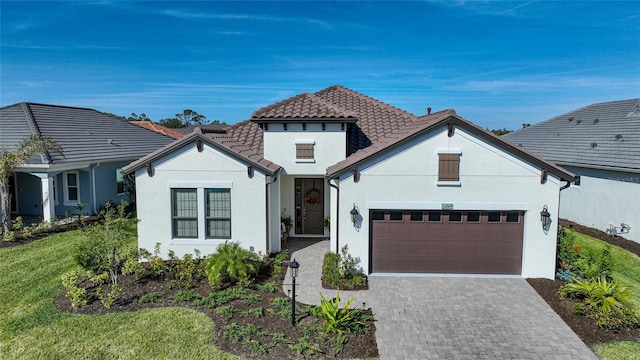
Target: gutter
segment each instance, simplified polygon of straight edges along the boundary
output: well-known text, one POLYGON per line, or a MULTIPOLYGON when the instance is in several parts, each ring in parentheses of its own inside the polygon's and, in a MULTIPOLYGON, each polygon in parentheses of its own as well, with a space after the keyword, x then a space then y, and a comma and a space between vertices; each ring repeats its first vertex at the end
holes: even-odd
MULTIPOLYGON (((339 187, 331 183, 332 178, 328 178, 327 181, 328 185, 333 188, 336 189, 337 193, 336 200, 336 217, 340 216, 339 215, 339 199, 340 191, 339 187)), ((336 227, 336 254, 339 254, 339 220, 336 218, 334 222, 336 227)))

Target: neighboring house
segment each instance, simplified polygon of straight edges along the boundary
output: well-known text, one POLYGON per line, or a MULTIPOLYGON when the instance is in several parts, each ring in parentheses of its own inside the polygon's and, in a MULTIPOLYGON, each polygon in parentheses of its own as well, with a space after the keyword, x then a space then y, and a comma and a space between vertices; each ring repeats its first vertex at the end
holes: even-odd
POLYGON ((12 195, 11 212, 17 214, 42 216, 45 221, 49 221, 58 216, 79 213, 75 206, 85 203, 83 214, 96 213, 107 201, 118 202, 122 199, 128 199, 125 189, 125 180, 121 171, 122 167, 139 158, 173 141, 173 139, 128 123, 109 115, 92 109, 31 103, 24 102, 0 108, 0 145, 9 149, 14 148, 19 141, 33 134, 39 134, 53 138, 62 148, 64 157, 54 152, 41 154, 33 157, 25 164, 17 169, 11 181, 11 190, 12 195))
POLYGON ((558 165, 576 174, 577 178, 570 188, 561 192, 560 205, 560 216, 582 225, 592 227, 613 234, 618 234, 636 242, 640 242, 640 98, 593 104, 550 119, 521 130, 505 135, 505 139, 558 165))
POLYGON ((159 124, 154 123, 150 121, 129 121, 129 123, 136 125, 155 132, 159 133, 163 135, 168 136, 174 139, 178 139, 186 135, 185 134, 172 128, 168 128, 159 124))
POLYGON ((281 215, 293 218, 292 236, 321 239, 328 236, 332 252, 345 245, 367 273, 426 273, 493 274, 553 278, 555 269, 556 226, 543 230, 540 213, 547 208, 554 225, 557 220, 559 191, 564 181, 573 181, 572 174, 505 141, 461 118, 452 110, 417 116, 346 88, 336 85, 311 94, 301 94, 255 111, 250 119, 214 132, 206 133, 198 130, 124 168, 124 172, 136 175, 139 246, 150 250, 161 242, 161 255, 166 258, 171 249, 178 257, 187 253, 210 254, 224 241, 239 241, 243 247, 262 253, 281 251, 280 230, 281 215), (323 218, 331 218, 330 230, 323 229, 323 218))

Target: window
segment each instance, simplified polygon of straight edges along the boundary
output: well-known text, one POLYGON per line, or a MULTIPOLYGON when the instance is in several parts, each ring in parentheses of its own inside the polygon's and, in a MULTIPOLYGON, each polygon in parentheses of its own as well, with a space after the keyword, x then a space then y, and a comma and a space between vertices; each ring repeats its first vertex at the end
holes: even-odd
POLYGON ((400 211, 391 211, 390 214, 390 221, 402 221, 403 219, 403 213, 400 211))
POLYGON ((314 144, 310 143, 298 143, 300 144, 296 144, 296 159, 314 159, 314 144))
POLYGON ((373 211, 372 214, 372 220, 376 221, 380 221, 385 219, 384 212, 382 211, 373 211))
POLYGON ((440 222, 441 220, 441 212, 437 211, 432 211, 428 212, 428 221, 431 222, 440 222))
POLYGON ((422 211, 412 211, 410 214, 410 221, 421 222, 423 221, 423 217, 424 215, 422 211))
POLYGON ((467 215, 467 222, 480 222, 480 212, 468 212, 467 215))
POLYGON ((230 189, 205 189, 206 207, 206 238, 227 239, 231 238, 231 208, 230 189))
POLYGON ((488 222, 500 222, 501 220, 501 213, 499 212, 489 212, 488 215, 488 222))
POLYGON ((64 190, 64 205, 70 206, 74 206, 80 202, 80 198, 79 171, 73 171, 71 172, 66 172, 63 174, 64 190))
POLYGON ((507 212, 506 217, 506 222, 509 223, 517 223, 519 222, 520 214, 519 212, 507 212))
POLYGON ((460 181, 459 175, 460 153, 439 153, 438 177, 438 181, 449 182, 456 182, 460 181))
POLYGON ((116 169, 116 186, 117 194, 124 194, 125 190, 125 186, 124 177, 122 173, 122 169, 120 168, 121 169, 116 169))
POLYGON ((172 189, 172 233, 174 238, 198 238, 198 216, 197 193, 197 189, 172 189))
POLYGON ((450 212, 449 215, 449 222, 462 222, 462 213, 460 212, 450 212))

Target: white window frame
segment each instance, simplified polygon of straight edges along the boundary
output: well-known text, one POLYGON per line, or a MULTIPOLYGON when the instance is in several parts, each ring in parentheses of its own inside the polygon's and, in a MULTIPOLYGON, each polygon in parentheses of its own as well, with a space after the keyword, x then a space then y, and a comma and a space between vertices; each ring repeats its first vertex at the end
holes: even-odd
POLYGON ((117 170, 116 168, 116 191, 117 195, 124 195, 126 192, 126 179, 124 175, 122 173, 122 168, 118 168, 117 170), (122 191, 120 192, 118 188, 118 184, 121 182, 122 184, 122 191))
POLYGON ((315 140, 309 140, 304 139, 300 140, 295 140, 295 152, 294 154, 296 163, 315 163, 316 161, 316 145, 315 140), (297 155, 297 149, 298 145, 312 145, 313 147, 313 158, 298 158, 297 155))
POLYGON ((63 173, 64 199, 64 206, 75 206, 81 202, 80 189, 81 189, 80 184, 80 180, 79 171, 75 170, 76 171, 68 171, 63 173), (75 186, 77 194, 77 199, 73 200, 69 199, 69 192, 68 175, 73 173, 76 177, 76 184, 75 186))
POLYGON ((462 151, 458 149, 437 149, 438 158, 437 165, 439 169, 440 163, 440 155, 450 154, 453 155, 459 155, 458 170, 458 181, 451 181, 449 180, 445 181, 439 180, 440 175, 439 171, 437 176, 436 183, 437 186, 461 186, 460 162, 460 158, 462 157, 462 151))

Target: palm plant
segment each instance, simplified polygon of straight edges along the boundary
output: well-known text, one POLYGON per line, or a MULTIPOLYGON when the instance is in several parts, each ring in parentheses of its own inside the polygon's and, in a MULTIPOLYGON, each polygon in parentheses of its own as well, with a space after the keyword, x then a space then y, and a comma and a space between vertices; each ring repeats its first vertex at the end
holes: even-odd
POLYGON ((261 265, 261 261, 257 254, 242 248, 238 242, 226 242, 218 246, 217 253, 212 255, 207 259, 206 266, 207 275, 209 280, 212 285, 216 286, 220 285, 224 276, 228 276, 232 281, 237 282, 245 283, 258 273, 261 265))
POLYGON ((63 155, 62 149, 52 138, 37 134, 35 134, 25 138, 17 144, 15 150, 11 151, 4 147, 0 146, 0 207, 2 215, 1 223, 3 232, 7 232, 11 231, 10 212, 11 195, 9 189, 9 178, 14 172, 16 168, 23 164, 31 157, 36 154, 53 151, 63 155))

